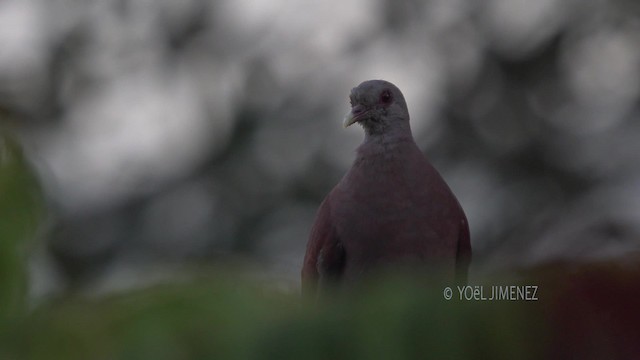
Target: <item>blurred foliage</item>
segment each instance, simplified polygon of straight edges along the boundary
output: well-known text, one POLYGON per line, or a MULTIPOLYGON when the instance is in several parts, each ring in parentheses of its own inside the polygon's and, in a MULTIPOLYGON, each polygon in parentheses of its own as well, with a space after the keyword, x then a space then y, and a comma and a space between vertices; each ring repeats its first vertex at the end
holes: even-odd
POLYGON ((298 294, 282 292, 237 272, 220 268, 202 269, 188 281, 169 283, 105 296, 67 295, 41 305, 0 328, 0 358, 5 359, 265 359, 420 359, 428 358, 549 359, 579 358, 584 359, 634 359, 640 351, 636 326, 640 318, 635 302, 640 294, 640 269, 637 255, 626 262, 576 263, 557 263, 522 271, 519 280, 512 277, 485 279, 483 294, 488 299, 490 285, 537 285, 536 301, 512 300, 493 301, 463 300, 454 286, 452 300, 444 300, 442 287, 423 281, 415 281, 408 277, 377 277, 375 283, 351 287, 348 292, 333 292, 320 299, 301 299, 298 294))
POLYGON ((0 126, 0 325, 2 320, 16 315, 23 311, 27 288, 27 271, 26 264, 28 247, 36 234, 43 212, 40 188, 29 167, 18 144, 0 126))
POLYGON ((328 301, 316 304, 301 302, 297 294, 276 293, 229 274, 187 283, 161 286, 98 299, 67 298, 39 308, 0 337, 0 357, 22 359, 314 359, 405 359, 430 357, 447 358, 537 359, 546 348, 541 333, 541 323, 533 304, 521 302, 485 303, 479 302, 445 301, 442 296, 442 289, 431 288, 404 281, 388 281, 374 287, 364 289, 356 296, 336 296, 328 301))

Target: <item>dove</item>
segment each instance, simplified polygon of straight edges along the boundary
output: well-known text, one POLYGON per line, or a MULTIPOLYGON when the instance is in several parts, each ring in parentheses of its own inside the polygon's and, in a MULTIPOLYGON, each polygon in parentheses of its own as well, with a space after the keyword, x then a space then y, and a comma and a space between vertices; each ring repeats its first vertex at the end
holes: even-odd
POLYGON ((446 281, 465 283, 472 253, 468 223, 464 211, 452 191, 415 142, 411 131, 409 111, 402 92, 392 83, 382 80, 368 80, 352 89, 350 94, 351 110, 344 119, 344 127, 358 123, 364 130, 364 142, 357 148, 355 159, 350 169, 325 198, 319 207, 309 237, 301 273, 303 295, 317 296, 328 288, 361 283, 372 276, 385 271, 406 271, 416 274, 425 271, 446 281))

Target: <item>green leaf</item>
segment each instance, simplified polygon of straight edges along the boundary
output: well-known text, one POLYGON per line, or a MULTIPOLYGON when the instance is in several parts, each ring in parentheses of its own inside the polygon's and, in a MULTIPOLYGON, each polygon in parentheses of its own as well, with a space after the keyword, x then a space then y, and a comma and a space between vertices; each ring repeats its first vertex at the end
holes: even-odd
POLYGON ((27 286, 26 259, 28 247, 35 235, 43 212, 40 188, 28 165, 18 144, 10 138, 8 134, 0 129, 0 320, 16 316, 24 311, 27 286))

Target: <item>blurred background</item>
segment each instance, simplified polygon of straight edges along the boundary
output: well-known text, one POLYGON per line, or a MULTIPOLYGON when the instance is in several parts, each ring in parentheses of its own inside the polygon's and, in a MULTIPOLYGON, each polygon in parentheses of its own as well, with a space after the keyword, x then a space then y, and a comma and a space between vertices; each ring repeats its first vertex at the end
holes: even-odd
MULTIPOLYGON (((348 91, 365 79, 385 79, 397 84, 407 97, 415 139, 452 188, 469 217, 474 255, 471 276, 562 258, 617 257, 640 247, 640 3, 633 0, 539 0, 321 1, 193 0, 4 0, 0 2, 0 109, 3 138, 0 142, 0 163, 19 147, 26 167, 2 167, 4 178, 20 179, 31 170, 35 180, 22 190, 35 196, 3 199, 5 212, 41 210, 24 205, 39 197, 44 205, 42 226, 19 235, 39 240, 29 250, 30 299, 36 300, 70 292, 104 293, 172 278, 195 266, 237 265, 276 287, 296 291, 308 233, 319 203, 349 167, 363 135, 361 127, 341 128, 342 117, 349 110, 348 91)), ((10 236, 6 226, 0 236, 10 236)))

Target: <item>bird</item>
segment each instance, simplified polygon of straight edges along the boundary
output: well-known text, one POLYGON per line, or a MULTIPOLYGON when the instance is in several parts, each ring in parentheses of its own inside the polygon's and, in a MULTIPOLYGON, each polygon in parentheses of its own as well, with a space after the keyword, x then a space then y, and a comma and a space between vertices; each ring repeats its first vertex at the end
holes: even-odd
POLYGON ((409 111, 402 92, 393 83, 383 80, 367 80, 350 91, 351 110, 344 118, 344 128, 356 123, 364 129, 364 140, 357 150, 353 165, 320 204, 310 233, 301 271, 302 295, 316 297, 333 287, 355 285, 380 272, 409 269, 414 270, 426 269, 430 274, 437 273, 443 280, 465 285, 472 254, 469 227, 465 213, 453 192, 417 145, 411 132, 409 111))

